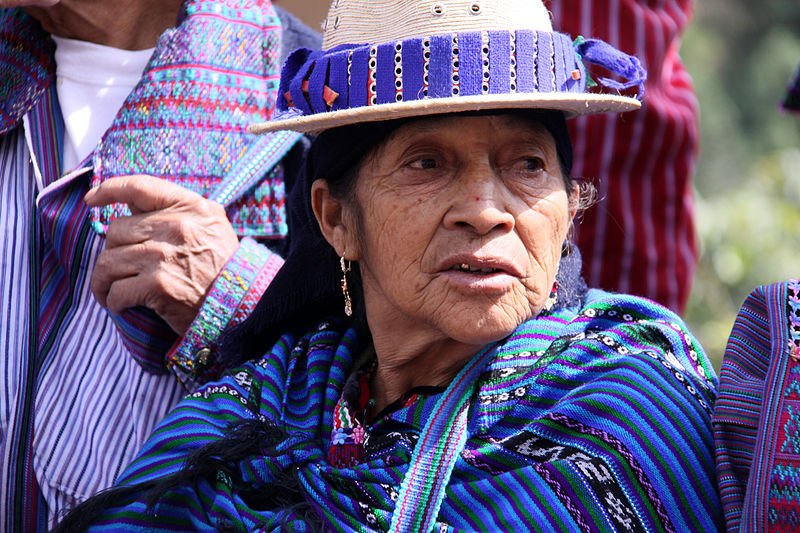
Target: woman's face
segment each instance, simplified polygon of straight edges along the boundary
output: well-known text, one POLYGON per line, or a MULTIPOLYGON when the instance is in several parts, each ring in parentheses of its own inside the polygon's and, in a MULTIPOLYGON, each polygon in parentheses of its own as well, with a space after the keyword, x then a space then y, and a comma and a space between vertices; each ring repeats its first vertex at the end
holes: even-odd
POLYGON ((553 286, 562 248, 574 211, 567 193, 553 138, 543 126, 529 119, 507 114, 503 115, 439 117, 415 121, 399 128, 379 147, 366 157, 357 177, 354 200, 343 204, 343 230, 336 252, 359 263, 368 321, 389 320, 401 327, 424 328, 460 342, 479 345, 506 337, 522 322, 540 313, 553 286))

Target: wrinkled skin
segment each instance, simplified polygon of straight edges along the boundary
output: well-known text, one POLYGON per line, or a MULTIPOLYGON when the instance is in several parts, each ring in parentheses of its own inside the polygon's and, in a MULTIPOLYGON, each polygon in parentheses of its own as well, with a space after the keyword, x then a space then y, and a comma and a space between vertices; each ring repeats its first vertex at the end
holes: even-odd
POLYGON ((175 24, 182 0, 0 0, 0 8, 22 8, 39 22, 45 31, 56 36, 95 43, 127 50, 142 50, 154 47, 159 36, 168 28, 175 24))
POLYGON ((473 117, 461 116, 427 118, 402 126, 366 158, 359 171, 353 199, 334 199, 324 179, 314 182, 312 200, 321 229, 338 254, 357 262, 362 276, 366 313, 378 358, 378 369, 373 386, 379 409, 416 385, 445 385, 482 346, 510 335, 519 324, 540 313, 553 286, 560 256, 577 203, 577 189, 567 192, 552 135, 538 123, 510 114, 473 117), (470 272, 459 271, 464 264, 470 272))
POLYGON ((238 240, 222 206, 182 187, 150 176, 139 175, 111 179, 89 192, 84 200, 90 207, 118 202, 128 204, 134 216, 115 219, 109 226, 105 248, 99 257, 92 275, 91 288, 98 302, 115 314, 136 306, 145 306, 155 311, 180 335, 184 334, 198 312, 213 281, 238 247, 238 240))

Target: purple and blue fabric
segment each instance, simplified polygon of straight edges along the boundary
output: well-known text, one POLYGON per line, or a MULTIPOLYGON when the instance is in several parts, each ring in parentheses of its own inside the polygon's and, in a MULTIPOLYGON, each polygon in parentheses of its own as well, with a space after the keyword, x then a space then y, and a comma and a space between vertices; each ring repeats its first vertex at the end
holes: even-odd
POLYGON ((600 76, 596 81, 611 89, 619 91, 633 90, 638 99, 643 97, 646 72, 637 58, 628 55, 599 40, 579 38, 573 42, 569 36, 556 32, 521 30, 516 32, 502 31, 467 32, 408 39, 374 45, 355 44, 338 46, 326 51, 298 50, 289 58, 283 70, 276 118, 285 118, 406 101, 492 94, 511 95, 521 93, 584 93, 591 83, 586 65, 601 67, 612 76, 600 76))
MULTIPOLYGON (((711 419, 717 379, 705 354, 675 314, 646 300, 592 290, 578 306, 566 307, 523 323, 510 337, 486 348, 462 374, 469 385, 465 432, 432 527, 437 531, 716 531, 722 521, 713 458, 711 419)), ((214 531, 222 528, 267 531, 293 530, 388 531, 397 505, 414 505, 415 497, 401 486, 425 428, 438 426, 437 418, 460 411, 439 408, 450 401, 447 390, 425 394, 364 426, 365 459, 345 467, 328 463, 330 448, 347 445, 335 423, 346 383, 371 342, 337 316, 305 332, 286 332, 263 357, 234 370, 219 382, 204 386, 180 403, 159 427, 119 482, 125 491, 90 531, 113 531, 122 524, 131 531, 214 531), (179 472, 188 456, 207 445, 222 443, 238 423, 276 427, 283 436, 237 460, 214 459, 217 466, 191 484, 173 485, 149 508, 146 500, 154 483, 179 472), (296 479, 302 501, 272 506, 268 494, 281 499, 289 490, 285 479, 296 479)), ((418 477, 430 479, 440 473, 423 470, 418 477)))
POLYGON ((797 530, 800 516, 800 280, 789 281, 759 287, 752 292, 741 306, 726 347, 721 369, 719 395, 714 414, 714 431, 719 479, 719 487, 727 531, 789 532, 797 530))

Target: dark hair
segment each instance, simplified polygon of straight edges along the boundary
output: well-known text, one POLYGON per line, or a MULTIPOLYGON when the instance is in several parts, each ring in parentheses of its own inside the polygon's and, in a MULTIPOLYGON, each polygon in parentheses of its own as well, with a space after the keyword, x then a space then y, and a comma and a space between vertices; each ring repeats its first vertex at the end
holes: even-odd
MULTIPOLYGON (((184 465, 180 471, 160 479, 127 486, 115 487, 102 491, 69 511, 54 529, 54 533, 75 533, 85 531, 102 516, 105 511, 113 507, 143 501, 152 516, 154 526, 158 523, 157 508, 159 502, 170 498, 173 491, 181 487, 196 487, 200 480, 212 481, 222 472, 237 489, 239 495, 253 507, 261 509, 292 509, 294 515, 305 522, 311 531, 322 531, 321 521, 305 498, 295 471, 291 468, 285 472, 269 486, 250 487, 240 477, 238 463, 254 455, 269 456, 274 453, 277 446, 286 439, 286 434, 273 422, 254 419, 234 422, 227 429, 222 439, 205 445, 188 456, 184 465)), ((220 531, 239 531, 230 523, 228 527, 217 524, 220 531)))

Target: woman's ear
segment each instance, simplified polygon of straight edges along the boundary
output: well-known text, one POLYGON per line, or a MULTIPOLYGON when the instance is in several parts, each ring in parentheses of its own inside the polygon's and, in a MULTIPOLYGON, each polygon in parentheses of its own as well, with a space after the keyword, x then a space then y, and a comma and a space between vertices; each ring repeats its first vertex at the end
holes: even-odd
POLYGON ((312 208, 322 234, 326 240, 335 250, 338 255, 350 260, 358 260, 358 249, 355 228, 353 217, 349 215, 347 207, 332 195, 327 181, 323 179, 318 179, 312 183, 311 194, 312 208))

